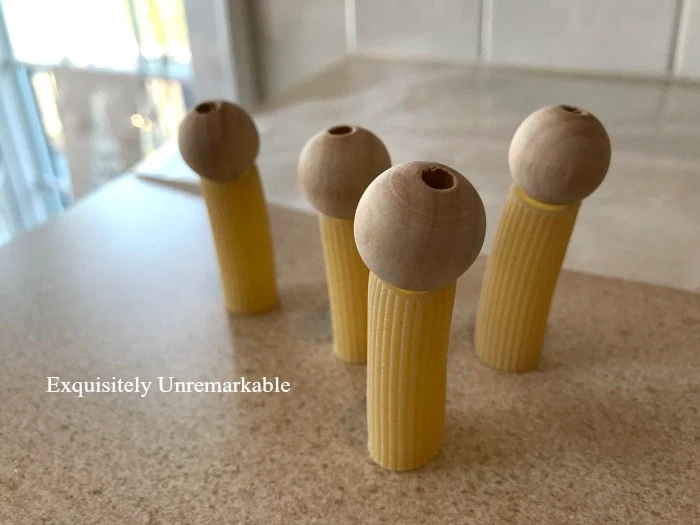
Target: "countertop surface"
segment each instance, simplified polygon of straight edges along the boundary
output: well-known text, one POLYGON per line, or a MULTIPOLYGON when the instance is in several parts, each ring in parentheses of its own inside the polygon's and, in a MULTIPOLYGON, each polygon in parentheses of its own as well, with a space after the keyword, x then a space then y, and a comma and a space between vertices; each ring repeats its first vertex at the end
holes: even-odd
MULTIPOLYGON (((608 276, 645 281, 700 292, 700 86, 588 76, 491 69, 451 63, 403 61, 354 57, 321 72, 254 113, 261 134, 260 171, 268 197, 272 202, 311 211, 297 185, 296 168, 298 157, 305 142, 320 130, 338 124, 364 125, 384 140, 395 163, 416 160, 436 160, 457 169, 473 183, 483 199, 487 215, 487 233, 483 251, 488 254, 511 182, 507 162, 508 146, 517 127, 528 114, 545 105, 562 103, 578 106, 594 113, 606 125, 614 149, 609 174, 599 189, 584 201, 564 264, 566 268, 608 276)), ((180 180, 196 186, 198 180, 182 161, 174 142, 135 168, 135 173, 180 180)))
POLYGON ((472 346, 474 315, 485 261, 481 257, 459 281, 449 354, 445 445, 438 457, 420 470, 407 473, 387 472, 371 462, 366 449, 365 391, 366 367, 339 362, 332 354, 328 305, 317 223, 313 216, 271 207, 281 307, 265 316, 231 317, 224 308, 204 204, 198 196, 128 177, 106 186, 62 216, 0 248, 0 523, 208 524, 213 523, 408 523, 549 524, 574 523, 697 524, 700 520, 700 294, 567 271, 561 275, 553 305, 543 360, 536 371, 513 375, 496 373, 479 363, 472 346), (158 391, 158 376, 185 381, 230 381, 278 377, 291 384, 289 393, 179 393, 158 391), (97 380, 154 381, 149 393, 47 393, 47 376, 71 383, 97 380))

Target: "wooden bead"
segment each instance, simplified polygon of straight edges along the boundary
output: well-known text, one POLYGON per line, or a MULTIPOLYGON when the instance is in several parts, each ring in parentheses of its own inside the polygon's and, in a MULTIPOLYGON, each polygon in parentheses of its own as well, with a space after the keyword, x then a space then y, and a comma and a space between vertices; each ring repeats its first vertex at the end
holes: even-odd
POLYGON ((188 166, 201 176, 209 179, 223 181, 236 179, 253 166, 259 150, 259 136, 253 120, 243 108, 227 101, 215 100, 200 103, 186 115, 180 125, 178 141, 181 154, 188 166))
POLYGON ((386 148, 380 139, 368 130, 360 127, 343 125, 330 128, 319 133, 308 141, 301 152, 298 167, 298 172, 300 185, 307 198, 317 211, 329 217, 345 219, 353 219, 360 198, 367 187, 378 175, 391 166, 390 158, 386 148))
POLYGON ((484 208, 480 196, 467 179, 455 170, 439 163, 413 161, 392 167, 372 182, 360 200, 355 219, 354 235, 360 255, 369 269, 381 279, 403 290, 422 291, 437 289, 455 280, 467 270, 478 256, 484 240, 486 221, 484 208))
POLYGON ((508 159, 511 174, 516 184, 524 190, 527 195, 540 202, 554 204, 568 204, 580 201, 592 193, 602 182, 608 170, 611 154, 610 140, 604 127, 594 115, 581 109, 564 105, 554 105, 539 109, 524 120, 515 133, 510 146, 508 159))

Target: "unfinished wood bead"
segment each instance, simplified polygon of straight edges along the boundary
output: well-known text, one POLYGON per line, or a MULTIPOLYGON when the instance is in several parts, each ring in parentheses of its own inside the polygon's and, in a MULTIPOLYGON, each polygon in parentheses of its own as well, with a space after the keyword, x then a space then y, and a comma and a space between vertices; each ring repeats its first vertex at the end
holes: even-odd
POLYGON ((403 290, 422 291, 437 289, 455 280, 469 268, 478 255, 484 241, 486 221, 484 208, 480 196, 468 180, 455 170, 439 163, 413 161, 392 167, 372 182, 360 200, 356 213, 354 233, 360 255, 369 269, 381 279, 403 290))
POLYGON ((539 109, 524 120, 515 133, 510 146, 508 159, 511 174, 516 184, 524 190, 527 195, 540 202, 552 204, 570 204, 580 201, 592 193, 602 182, 608 170, 611 154, 610 139, 601 122, 589 112, 572 106, 554 105, 539 109))
POLYGON ((326 216, 343 219, 353 219, 360 198, 367 187, 380 173, 389 168, 391 164, 388 152, 382 141, 375 135, 366 129, 356 126, 340 125, 320 132, 307 142, 300 155, 298 170, 300 185, 307 198, 317 211, 326 216))
POLYGON ((259 150, 259 136, 253 120, 247 112, 239 106, 223 100, 213 100, 200 103, 186 115, 179 128, 178 144, 183 158, 190 168, 201 176, 209 179, 223 181, 236 179, 253 166, 259 150))

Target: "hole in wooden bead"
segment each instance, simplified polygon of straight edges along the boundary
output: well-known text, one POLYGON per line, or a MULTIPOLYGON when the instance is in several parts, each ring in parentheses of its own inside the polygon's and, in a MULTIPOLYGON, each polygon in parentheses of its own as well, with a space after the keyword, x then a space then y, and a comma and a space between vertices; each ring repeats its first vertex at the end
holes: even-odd
POLYGON ((339 136, 351 134, 355 131, 355 128, 345 125, 337 126, 328 129, 328 134, 339 136))
POLYGON ((431 188, 438 190, 446 190, 451 188, 454 186, 455 182, 453 175, 441 168, 432 168, 422 173, 422 179, 425 184, 431 188))
POLYGON ((586 115, 589 114, 585 111, 579 108, 573 106, 567 105, 562 105, 558 106, 563 110, 570 113, 578 115, 586 115))
POLYGON ((217 109, 217 103, 215 102, 210 101, 208 102, 204 102, 199 104, 195 107, 195 111, 200 114, 206 114, 211 112, 217 109))

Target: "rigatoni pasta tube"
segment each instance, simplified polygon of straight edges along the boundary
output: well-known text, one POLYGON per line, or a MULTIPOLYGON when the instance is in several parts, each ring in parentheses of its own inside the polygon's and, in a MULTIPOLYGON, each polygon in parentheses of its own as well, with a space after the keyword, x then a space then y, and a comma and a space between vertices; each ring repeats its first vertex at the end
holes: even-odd
POLYGON ((368 400, 367 413, 369 434, 368 443, 370 455, 382 466, 395 470, 408 470, 423 465, 438 452, 443 442, 446 387, 446 366, 452 313, 455 295, 455 281, 434 291, 418 292, 400 290, 370 273, 369 286, 369 324, 370 358, 367 381, 368 400))
POLYGON ((273 251, 266 205, 262 186, 255 162, 259 147, 259 137, 252 118, 240 107, 228 102, 215 100, 201 103, 188 113, 180 126, 178 141, 183 160, 201 177, 202 193, 206 203, 217 254, 226 308, 235 313, 251 314, 269 310, 277 304, 277 295, 273 251))
POLYGON ((527 197, 522 189, 512 185, 492 248, 484 277, 478 312, 478 321, 476 325, 476 349, 480 358, 494 368, 506 371, 525 370, 535 365, 539 359, 552 297, 578 211, 578 204, 566 205, 549 205, 540 203, 527 197))
POLYGON ((477 257, 483 242, 485 230, 485 215, 482 201, 473 186, 458 172, 439 163, 410 162, 388 169, 370 185, 360 201, 355 221, 355 237, 360 255, 370 269, 368 303, 368 367, 367 394, 368 446, 371 457, 381 466, 395 470, 408 470, 420 467, 437 454, 443 442, 446 395, 446 366, 452 313, 457 278, 468 269, 477 257))
POLYGON ((528 370, 537 364, 542 350, 551 302, 581 201, 600 185, 608 169, 611 149, 608 136, 602 124, 589 112, 570 106, 550 106, 536 111, 523 122, 514 135, 509 152, 509 166, 514 180, 496 234, 485 272, 476 322, 475 345, 478 356, 488 365, 499 370, 514 372, 528 370))
POLYGON ((353 222, 357 205, 365 189, 379 174, 390 166, 389 154, 380 139, 367 130, 356 126, 340 125, 322 131, 310 139, 301 152, 298 169, 300 186, 310 202, 318 210, 333 329, 333 346, 335 354, 342 359, 350 362, 365 363, 367 358, 367 291, 369 271, 358 254, 353 235, 353 222))
POLYGON ((367 358, 367 287, 369 271, 358 254, 353 235, 353 221, 320 215, 319 220, 323 247, 333 332, 333 346, 336 356, 350 362, 365 363, 367 358))
POLYGON ((236 180, 220 181, 202 178, 201 187, 206 203, 215 244, 226 306, 230 311, 238 313, 254 313, 268 310, 275 306, 277 299, 273 253, 268 217, 260 179, 255 165, 236 180))

